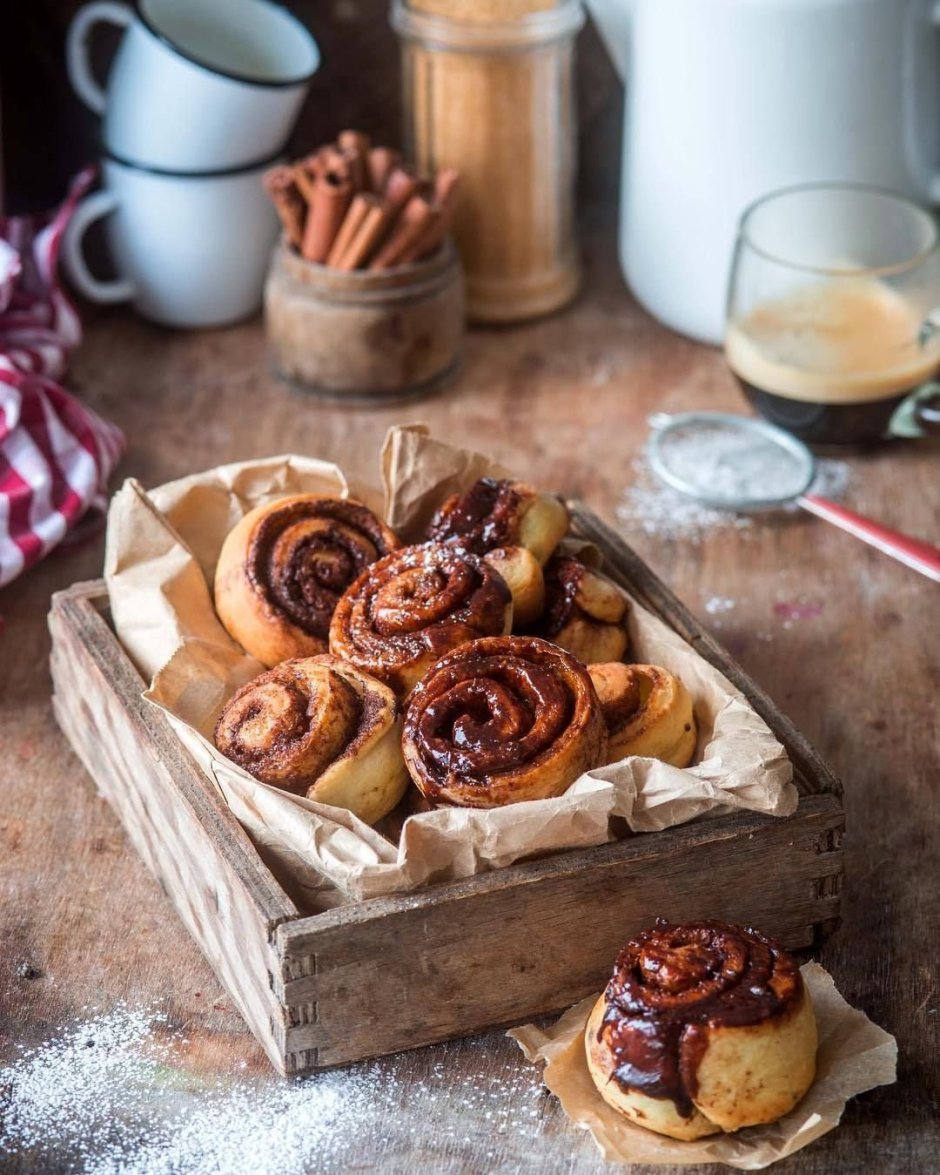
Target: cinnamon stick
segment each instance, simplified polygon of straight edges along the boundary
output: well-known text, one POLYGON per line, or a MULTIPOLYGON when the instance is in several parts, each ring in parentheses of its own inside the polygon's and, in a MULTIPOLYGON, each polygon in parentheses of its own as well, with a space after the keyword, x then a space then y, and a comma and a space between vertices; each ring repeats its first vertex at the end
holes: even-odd
POLYGON ((313 184, 313 192, 306 223, 302 248, 302 255, 311 262, 323 263, 327 257, 351 202, 353 194, 350 179, 335 171, 328 171, 316 175, 313 184))
POLYGON ((307 204, 300 192, 295 180, 294 170, 287 166, 277 166, 266 171, 262 178, 264 188, 274 205, 283 227, 287 240, 295 249, 299 249, 302 242, 307 210, 307 204))
POLYGON ((416 193, 418 182, 415 176, 406 169, 400 165, 393 168, 388 178, 384 193, 389 205, 390 215, 393 219, 400 212, 416 193))
POLYGON ((448 232, 454 208, 459 182, 459 174, 454 168, 444 168, 436 177, 434 183, 434 208, 439 214, 429 225, 425 234, 416 244, 413 259, 419 260, 431 254, 441 246, 448 232))
POLYGON ((363 201, 366 207, 366 212, 353 240, 339 261, 337 267, 343 270, 353 270, 366 263, 385 235, 388 227, 388 212, 387 203, 383 197, 374 193, 363 193, 356 198, 363 201))
POLYGON ((334 240, 325 264, 339 268, 347 268, 342 263, 343 258, 356 236, 369 210, 370 206, 365 193, 358 193, 353 197, 346 214, 334 240))
POLYGON ((368 167, 368 159, 371 143, 369 136, 362 132, 351 130, 345 130, 339 134, 337 141, 340 150, 349 163, 351 178, 356 191, 368 191, 371 187, 371 179, 368 167))
POLYGON ((390 174, 401 162, 401 153, 391 148, 379 147, 374 147, 369 151, 367 163, 372 190, 378 193, 384 193, 390 174))
POLYGON ((313 200, 315 180, 321 169, 320 161, 316 154, 311 154, 295 162, 292 168, 294 181, 302 197, 309 205, 313 200))
POLYGON ((441 215, 423 197, 413 196, 403 210, 388 239, 367 267, 371 270, 386 268, 406 263, 414 258, 414 251, 424 234, 428 232, 435 218, 441 215))

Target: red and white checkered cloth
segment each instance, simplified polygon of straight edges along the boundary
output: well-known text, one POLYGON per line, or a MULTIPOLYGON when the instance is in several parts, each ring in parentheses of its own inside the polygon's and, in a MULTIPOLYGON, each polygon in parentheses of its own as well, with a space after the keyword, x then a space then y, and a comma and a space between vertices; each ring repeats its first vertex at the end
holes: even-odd
POLYGON ((68 353, 81 341, 81 325, 77 312, 62 290, 57 277, 57 257, 64 229, 77 203, 94 179, 93 168, 77 176, 62 207, 51 218, 16 217, 0 218, 0 588, 65 540, 80 538, 91 524, 98 524, 106 504, 107 481, 124 448, 123 434, 68 393, 58 382, 65 371, 68 353))

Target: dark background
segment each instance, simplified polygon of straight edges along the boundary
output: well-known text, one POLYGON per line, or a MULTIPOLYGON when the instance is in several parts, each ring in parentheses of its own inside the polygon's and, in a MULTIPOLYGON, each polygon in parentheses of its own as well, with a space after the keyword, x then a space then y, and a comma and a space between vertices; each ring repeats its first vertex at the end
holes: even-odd
MULTIPOLYGON (((79 0, 2 0, 0 26, 0 117, 2 121, 4 212, 14 214, 50 208, 62 197, 69 177, 99 155, 98 120, 72 92, 65 71, 65 37, 71 17, 82 6, 79 0)), ((301 155, 349 126, 368 131, 376 142, 400 147, 402 134, 399 43, 387 20, 388 0, 310 0, 286 4, 309 28, 320 46, 322 59, 290 144, 290 155, 301 155)), ((581 165, 579 186, 582 203, 614 205, 619 182, 620 133, 623 91, 596 33, 589 23, 580 36, 578 47, 578 94, 581 165)), ((121 34, 104 27, 97 34, 96 54, 104 71, 121 34)))

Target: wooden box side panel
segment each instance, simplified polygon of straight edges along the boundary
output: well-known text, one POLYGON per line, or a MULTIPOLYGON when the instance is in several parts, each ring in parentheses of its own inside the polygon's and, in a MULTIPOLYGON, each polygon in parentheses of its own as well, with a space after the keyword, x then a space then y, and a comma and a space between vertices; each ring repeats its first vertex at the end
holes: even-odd
POLYGON ((280 926, 277 935, 283 954, 283 997, 288 1007, 287 1062, 289 1071, 303 1071, 410 1048, 560 1010, 603 986, 621 944, 658 914, 676 920, 711 917, 757 925, 794 949, 811 947, 822 926, 837 918, 842 871, 841 846, 842 812, 836 796, 806 797, 797 816, 783 821, 747 816, 679 829, 645 838, 490 874, 413 898, 383 899, 280 926))
POLYGON ((138 854, 161 883, 188 929, 276 1067, 284 1072, 286 1014, 272 988, 272 972, 278 970, 272 940, 277 922, 298 912, 277 887, 240 828, 219 799, 219 813, 201 803, 201 793, 184 783, 203 783, 197 766, 179 746, 165 722, 140 699, 141 682, 88 596, 72 590, 55 598, 49 622, 54 642, 51 661, 56 719, 82 762, 120 818, 138 854))

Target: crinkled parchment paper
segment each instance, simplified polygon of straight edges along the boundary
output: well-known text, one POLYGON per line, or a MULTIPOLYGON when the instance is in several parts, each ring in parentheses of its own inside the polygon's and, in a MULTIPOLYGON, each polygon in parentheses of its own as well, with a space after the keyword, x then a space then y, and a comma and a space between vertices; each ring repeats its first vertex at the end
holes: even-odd
POLYGON ((546 1031, 529 1024, 509 1031, 530 1061, 545 1063, 543 1082, 558 1098, 568 1119, 590 1133, 606 1159, 613 1162, 682 1165, 721 1163, 744 1170, 759 1170, 797 1151, 838 1125, 847 1101, 858 1094, 896 1080, 897 1044, 893 1037, 843 1000, 827 971, 816 963, 809 963, 800 968, 815 1011, 819 1033, 816 1079, 798 1107, 776 1122, 686 1143, 653 1133, 627 1120, 604 1102, 594 1084, 587 1065, 583 1040, 585 1027, 597 995, 579 1002, 546 1031))
MULTIPOLYGON (((219 789, 270 865, 297 890, 321 891, 327 882, 354 899, 410 890, 428 882, 459 878, 549 851, 597 845, 610 839, 610 817, 622 816, 634 831, 651 832, 704 815, 743 809, 785 816, 796 810, 797 795, 785 750, 733 686, 665 625, 634 601, 629 614, 632 658, 663 666, 682 677, 694 696, 700 739, 693 768, 677 769, 655 760, 632 758, 586 773, 561 797, 486 811, 446 808, 409 816, 396 843, 348 813, 262 784, 220 754, 211 742, 216 719, 229 697, 263 668, 230 638, 215 614, 212 599, 213 572, 226 533, 249 509, 285 494, 307 492, 356 497, 381 510, 376 493, 351 483, 336 466, 309 458, 286 456, 224 466, 145 492, 136 481, 128 480, 115 497, 109 515, 106 574, 114 625, 123 645, 151 687, 144 696, 165 711, 183 743, 219 789)), ((439 501, 486 474, 504 473, 484 457, 436 442, 420 427, 391 429, 381 456, 388 522, 406 539, 417 537, 439 501)))

